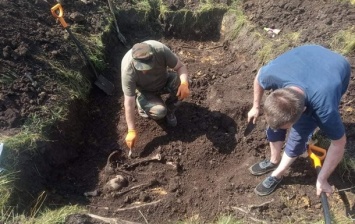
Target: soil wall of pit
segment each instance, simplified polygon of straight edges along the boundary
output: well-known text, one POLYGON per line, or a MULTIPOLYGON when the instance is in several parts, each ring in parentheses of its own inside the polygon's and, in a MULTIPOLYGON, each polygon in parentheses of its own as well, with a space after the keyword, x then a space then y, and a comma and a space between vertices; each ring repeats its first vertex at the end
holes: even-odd
MULTIPOLYGON (((48 181, 53 180, 52 171, 65 168, 65 164, 75 161, 80 155, 88 150, 85 145, 85 140, 89 137, 84 135, 88 122, 92 122, 90 114, 95 106, 92 101, 87 102, 81 101, 73 101, 69 107, 69 113, 65 121, 56 124, 48 129, 47 132, 49 141, 37 142, 38 147, 35 152, 27 151, 20 154, 18 161, 8 161, 17 164, 17 169, 21 171, 15 182, 16 187, 10 198, 10 206, 14 206, 17 212, 29 212, 37 202, 38 197, 43 191, 47 190, 48 181)), ((223 41, 220 32, 226 9, 222 8, 214 8, 201 12, 193 12, 188 10, 167 12, 163 15, 154 10, 148 11, 131 9, 123 10, 116 14, 119 25, 120 31, 125 37, 131 46, 135 43, 149 39, 175 38, 179 39, 204 41, 206 40, 223 41)), ((117 95, 122 97, 120 81, 120 61, 128 49, 119 41, 114 24, 112 24, 111 30, 102 36, 103 42, 106 46, 105 50, 108 66, 108 74, 114 74, 110 78, 115 83, 117 95)), ((90 98, 105 97, 102 92, 95 87, 90 94, 90 98)), ((81 73, 88 73, 88 68, 82 68, 81 73)), ((116 101, 122 101, 120 98, 116 101)))

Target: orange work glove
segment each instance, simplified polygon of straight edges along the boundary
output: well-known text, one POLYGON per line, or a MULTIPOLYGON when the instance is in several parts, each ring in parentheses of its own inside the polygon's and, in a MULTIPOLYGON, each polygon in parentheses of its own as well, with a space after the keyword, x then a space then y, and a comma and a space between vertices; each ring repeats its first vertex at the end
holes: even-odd
POLYGON ((130 150, 131 149, 132 149, 135 143, 136 139, 136 131, 133 129, 129 129, 125 139, 126 143, 130 150))
POLYGON ((179 100, 182 100, 189 96, 190 92, 188 85, 189 84, 185 81, 181 83, 178 89, 177 94, 179 100))

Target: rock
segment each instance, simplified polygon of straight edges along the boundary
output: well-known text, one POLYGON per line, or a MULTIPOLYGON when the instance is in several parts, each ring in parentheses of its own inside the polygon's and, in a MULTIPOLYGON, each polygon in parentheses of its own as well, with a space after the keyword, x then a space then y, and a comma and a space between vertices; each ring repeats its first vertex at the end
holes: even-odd
POLYGON ((148 195, 144 192, 140 192, 139 199, 140 201, 144 202, 148 202, 150 199, 149 195, 148 195))
POLYGON ((325 21, 326 26, 327 25, 331 25, 332 23, 332 19, 330 18, 326 18, 325 21))
POLYGON ((14 52, 15 52, 20 56, 25 56, 29 54, 29 52, 28 45, 24 43, 21 43, 19 47, 14 50, 14 52))
POLYGON ((11 54, 13 50, 12 49, 10 46, 7 46, 3 48, 3 55, 5 59, 10 57, 11 54))
POLYGON ((77 22, 81 22, 85 21, 85 16, 82 14, 78 12, 73 12, 75 13, 71 13, 69 17, 72 21, 77 22))
POLYGON ((10 127, 15 127, 20 124, 19 123, 21 118, 21 117, 18 111, 14 110, 15 109, 8 108, 8 109, 4 111, 4 115, 5 119, 10 127))
POLYGON ((169 191, 171 192, 175 192, 179 187, 179 182, 178 178, 173 178, 169 183, 169 191))
POLYGON ((104 192, 107 193, 114 192, 112 191, 117 191, 128 185, 128 182, 126 178, 120 175, 116 175, 115 177, 107 182, 104 187, 104 192))

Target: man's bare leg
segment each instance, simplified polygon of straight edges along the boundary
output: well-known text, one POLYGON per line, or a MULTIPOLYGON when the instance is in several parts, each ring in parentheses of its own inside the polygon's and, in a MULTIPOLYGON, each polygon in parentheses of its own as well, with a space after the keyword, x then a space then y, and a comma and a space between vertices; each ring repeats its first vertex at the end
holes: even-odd
POLYGON ((270 142, 270 147, 271 151, 270 162, 274 164, 278 164, 280 162, 281 158, 281 150, 284 143, 283 141, 279 141, 275 142, 270 142))
POLYGON ((298 157, 290 157, 285 154, 287 153, 283 153, 280 164, 278 166, 272 173, 271 176, 275 177, 279 179, 282 177, 285 172, 296 159, 298 157))

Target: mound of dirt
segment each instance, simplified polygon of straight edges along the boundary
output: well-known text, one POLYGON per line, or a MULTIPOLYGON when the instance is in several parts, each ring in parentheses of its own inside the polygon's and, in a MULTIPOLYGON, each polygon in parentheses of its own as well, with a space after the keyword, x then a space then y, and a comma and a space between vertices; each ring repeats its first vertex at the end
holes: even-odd
MULTIPOLYGON (((261 46, 253 45, 249 35, 242 36, 232 39, 220 31, 226 10, 220 8, 198 22, 212 25, 196 30, 198 26, 190 25, 191 32, 173 24, 174 20, 183 18, 180 12, 163 18, 156 13, 145 22, 151 22, 151 27, 138 26, 141 12, 132 10, 133 1, 120 2, 114 1, 117 8, 126 7, 117 17, 120 28, 130 44, 149 39, 157 39, 169 46, 188 67, 191 80, 191 96, 177 111, 178 126, 174 128, 167 127, 164 122, 149 120, 136 116, 136 120, 139 140, 134 150, 132 159, 127 159, 127 148, 124 143, 126 128, 120 79, 120 61, 128 49, 120 42, 114 29, 104 36, 108 68, 105 74, 117 87, 113 95, 108 96, 94 86, 90 94, 90 102, 72 102, 70 117, 49 134, 54 143, 43 143, 38 157, 24 157, 20 164, 24 168, 21 191, 30 193, 33 202, 44 189, 47 194, 46 205, 55 208, 71 204, 78 204, 86 207, 90 213, 103 217, 142 223, 175 223, 182 220, 198 220, 203 223, 212 222, 221 214, 229 214, 248 223, 263 220, 269 223, 312 223, 322 219, 321 203, 315 192, 316 173, 308 159, 300 159, 294 164, 278 189, 271 196, 261 197, 254 194, 253 189, 264 177, 256 177, 249 174, 248 167, 257 161, 269 156, 269 148, 264 131, 266 123, 261 117, 252 133, 244 138, 243 133, 246 126, 246 116, 252 104, 253 92, 253 80, 258 68, 262 65, 257 56, 261 46)), ((56 23, 49 10, 56 3, 42 0, 30 1, 0 1, 1 30, 0 45, 3 52, 0 56, 1 72, 12 82, 0 83, 0 130, 9 135, 16 133, 29 115, 35 113, 41 114, 41 108, 59 100, 70 102, 50 77, 43 76, 42 70, 51 71, 52 67, 39 57, 52 57, 74 69, 81 71, 84 63, 80 60, 72 42, 63 38, 65 31, 56 23)), ((329 41, 336 32, 351 28, 355 23, 355 7, 348 3, 326 0, 321 3, 314 1, 266 1, 247 0, 242 3, 243 12, 261 34, 270 39, 262 28, 267 27, 281 29, 280 35, 299 31, 301 44, 314 43, 329 47, 329 41)), ((64 6, 71 24, 81 24, 84 35, 101 33, 110 16, 106 1, 64 1, 64 6)), ((355 117, 353 113, 355 90, 355 51, 347 55, 352 67, 352 76, 349 89, 340 108, 346 127, 349 146, 355 142, 355 117)), ((332 210, 353 216, 353 211, 346 204, 346 199, 352 203, 353 194, 333 195, 329 200, 332 210)), ((353 176, 345 176, 335 172, 330 181, 339 189, 351 187, 355 180, 353 176)), ((183 8, 194 10, 199 3, 189 1, 172 1, 169 8, 176 10, 183 8)), ((96 223, 99 219, 81 215, 76 215, 68 219, 68 223, 96 223)), ((29 203, 22 206, 25 211, 31 207, 29 203)), ((233 19, 230 23, 223 26, 233 27, 233 19)), ((229 6, 229 2, 217 2, 229 6)))

